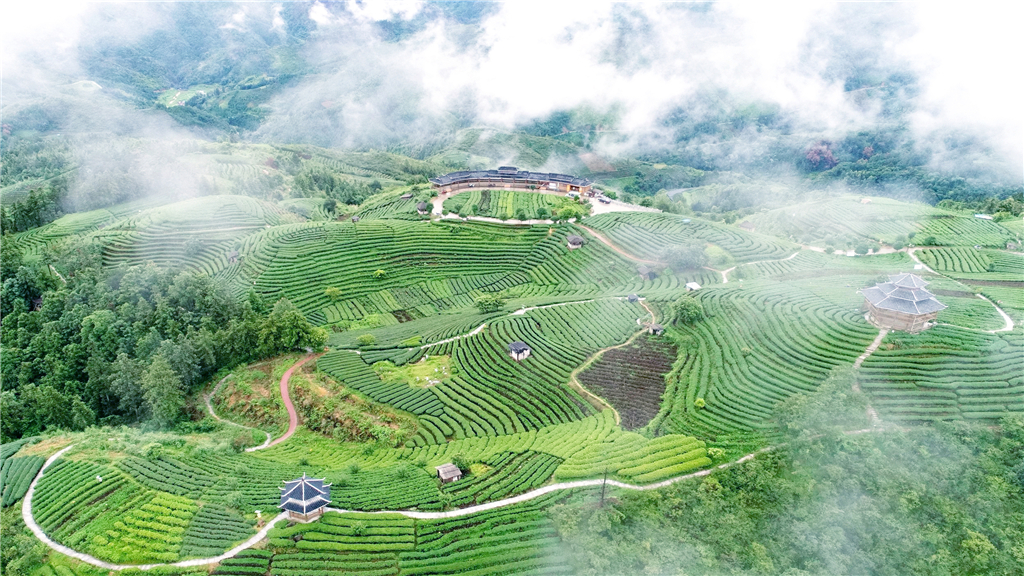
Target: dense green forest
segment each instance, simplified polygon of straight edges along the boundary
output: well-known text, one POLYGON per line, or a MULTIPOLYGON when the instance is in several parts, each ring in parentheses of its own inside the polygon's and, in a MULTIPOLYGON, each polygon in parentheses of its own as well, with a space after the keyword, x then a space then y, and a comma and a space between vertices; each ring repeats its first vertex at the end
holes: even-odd
POLYGON ((113 425, 151 422, 166 428, 184 418, 185 397, 220 368, 288 351, 323 346, 327 332, 311 326, 303 315, 284 298, 269 308, 255 292, 242 302, 235 301, 207 275, 159 269, 152 265, 102 268, 97 252, 67 244, 47 255, 43 265, 24 265, 17 249, 7 244, 3 250, 1 313, 3 317, 0 413, 3 441, 34 435, 49 429, 79 430, 94 424, 113 425))

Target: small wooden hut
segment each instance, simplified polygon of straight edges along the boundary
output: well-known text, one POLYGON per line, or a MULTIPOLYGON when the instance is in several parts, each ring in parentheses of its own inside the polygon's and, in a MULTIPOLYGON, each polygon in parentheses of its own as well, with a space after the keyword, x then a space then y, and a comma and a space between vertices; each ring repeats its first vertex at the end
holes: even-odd
POLYGON ((640 265, 637 269, 639 276, 644 280, 652 280, 656 278, 656 275, 651 268, 645 265, 640 265))
POLYGON ((511 357, 517 361, 521 361, 529 357, 531 353, 531 348, 525 343, 520 341, 516 341, 508 344, 508 350, 511 357))
POLYGON ((438 477, 444 485, 445 484, 457 481, 462 478, 462 471, 452 463, 447 463, 437 467, 436 468, 436 472, 438 477))
POLYGON ((567 242, 568 250, 574 250, 579 248, 584 245, 585 241, 581 236, 577 235, 570 235, 566 237, 567 242))
POLYGON ((418 215, 424 215, 429 213, 429 205, 425 202, 419 202, 416 207, 418 215))

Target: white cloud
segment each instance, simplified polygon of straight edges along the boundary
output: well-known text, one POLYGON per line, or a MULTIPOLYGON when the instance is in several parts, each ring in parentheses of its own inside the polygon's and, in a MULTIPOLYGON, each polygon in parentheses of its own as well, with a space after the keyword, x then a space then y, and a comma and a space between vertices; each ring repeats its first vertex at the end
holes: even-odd
POLYGON ((320 26, 330 25, 334 20, 334 19, 330 12, 322 2, 315 2, 311 7, 309 11, 309 18, 320 26))
POLYGON ((423 2, 419 0, 358 0, 348 2, 346 6, 351 13, 360 19, 371 21, 385 21, 396 17, 406 20, 412 18, 422 10, 423 2))

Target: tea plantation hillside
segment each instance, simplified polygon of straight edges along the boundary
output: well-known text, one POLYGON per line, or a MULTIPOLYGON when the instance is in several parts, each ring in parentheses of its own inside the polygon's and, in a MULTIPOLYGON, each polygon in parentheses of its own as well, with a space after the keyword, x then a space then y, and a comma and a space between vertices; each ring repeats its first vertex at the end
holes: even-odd
POLYGON ((873 248, 879 243, 892 244, 896 241, 905 246, 912 239, 919 244, 928 237, 931 244, 946 246, 979 246, 994 248, 1005 248, 1008 241, 1019 241, 1019 232, 990 219, 976 218, 973 214, 948 210, 922 204, 903 202, 887 198, 856 196, 836 196, 785 207, 753 215, 747 218, 757 231, 817 246, 831 246, 837 249, 853 249, 858 242, 868 241, 873 248))
MULTIPOLYGON (((999 223, 899 201, 838 197, 750 215, 755 228, 667 212, 627 211, 528 224, 416 213, 415 204, 430 199, 427 188, 412 183, 378 192, 358 207, 309 198, 263 199, 247 195, 210 195, 162 205, 133 203, 77 214, 4 238, 53 288, 16 306, 20 352, 49 344, 30 333, 58 334, 58 294, 72 310, 77 258, 93 258, 95 276, 145 270, 195 275, 240 312, 224 321, 229 329, 253 326, 245 345, 261 351, 267 340, 316 331, 327 349, 306 351, 296 335, 280 357, 219 364, 190 386, 179 385, 173 433, 151 424, 48 429, 40 436, 3 444, 0 477, 5 522, 16 522, 23 506, 50 542, 90 556, 84 564, 53 551, 39 574, 98 574, 102 566, 202 562, 202 566, 155 567, 156 573, 271 574, 568 574, 578 569, 560 547, 577 531, 568 511, 626 494, 607 481, 656 490, 690 474, 708 475, 779 449, 793 405, 842 383, 845 395, 863 399, 858 418, 877 417, 872 432, 966 420, 988 426, 1024 413, 1024 342, 1019 324, 1024 288, 1020 255, 1004 248, 1016 234, 999 223), (919 274, 944 306, 935 326, 919 334, 880 331, 865 315, 862 290, 903 271, 919 274), (281 486, 305 474, 331 484, 329 511, 315 522, 265 524, 277 516, 281 486), (683 267, 671 257, 680 250, 696 250, 706 266, 683 267), (273 444, 290 423, 287 402, 298 404, 295 435, 273 444), (843 243, 874 242, 872 254, 848 256, 843 243), (451 462, 462 478, 442 484, 436 468, 451 462), (893 247, 932 235, 936 246, 893 247), (288 318, 285 334, 261 318, 288 318), (513 342, 526 344, 530 354, 513 358, 513 342), (791 224, 811 231, 808 239, 789 233, 791 224), (569 235, 584 237, 583 246, 569 250, 569 235), (245 550, 212 559, 246 542, 245 550)), ((176 321, 168 302, 184 311, 201 304, 179 294, 185 281, 169 281, 168 296, 149 301, 141 292, 128 302, 140 319, 152 317, 155 334, 122 345, 113 335, 131 332, 100 311, 82 318, 82 345, 117 359, 118 370, 102 376, 144 410, 157 411, 158 384, 176 379, 178 367, 218 356, 211 322, 180 328, 176 342, 158 333, 176 321), (138 359, 166 355, 161 380, 138 359)), ((557 196, 476 190, 449 198, 445 204, 488 201, 487 216, 550 216, 557 196)), ((384 180, 389 174, 335 157, 310 155, 309 160, 384 180)), ((50 393, 40 386, 21 393, 42 403, 50 393)))

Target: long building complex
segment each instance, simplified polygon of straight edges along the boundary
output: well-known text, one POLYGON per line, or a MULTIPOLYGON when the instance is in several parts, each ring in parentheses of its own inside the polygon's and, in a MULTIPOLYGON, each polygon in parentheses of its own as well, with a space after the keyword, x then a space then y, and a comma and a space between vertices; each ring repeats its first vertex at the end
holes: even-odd
POLYGON ((521 171, 511 166, 503 166, 496 170, 476 171, 463 171, 453 172, 429 180, 434 188, 443 194, 468 188, 482 188, 520 190, 528 191, 535 190, 545 190, 586 195, 591 192, 592 180, 564 174, 521 171))

